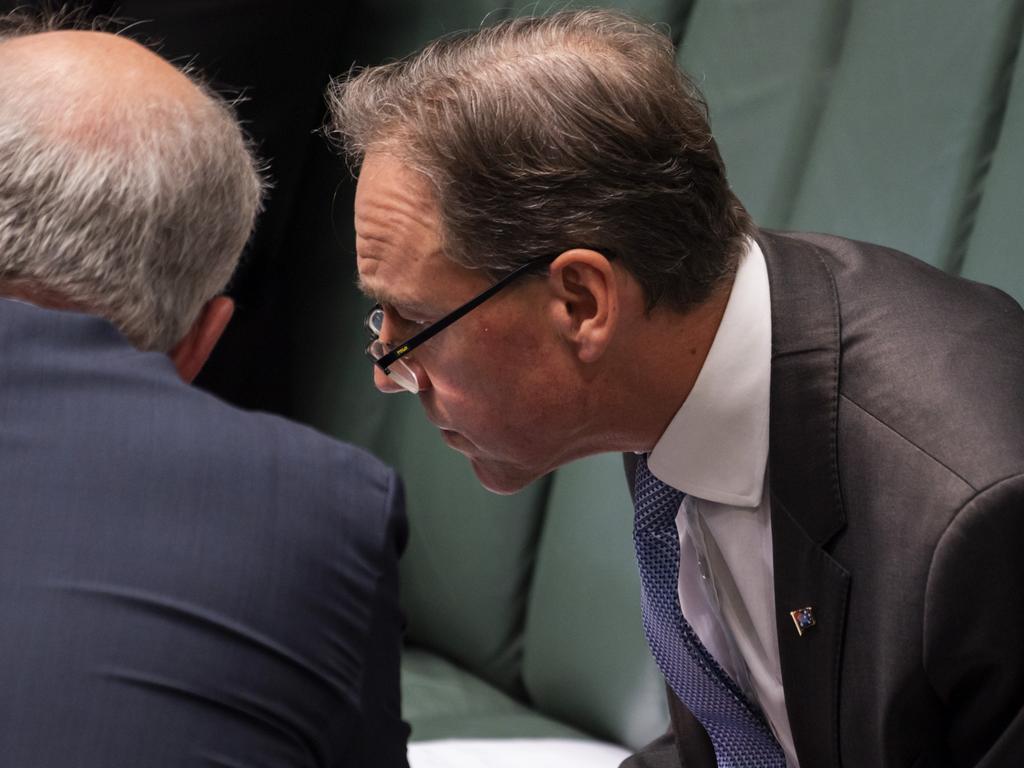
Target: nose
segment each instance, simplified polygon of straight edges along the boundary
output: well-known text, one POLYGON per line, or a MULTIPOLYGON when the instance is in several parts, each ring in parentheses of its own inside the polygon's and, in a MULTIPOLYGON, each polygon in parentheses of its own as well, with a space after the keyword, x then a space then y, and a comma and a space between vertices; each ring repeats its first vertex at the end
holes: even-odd
POLYGON ((392 394, 407 391, 385 373, 375 364, 373 368, 374 384, 379 391, 386 394, 392 394))
POLYGON ((409 392, 413 394, 419 394, 430 386, 428 378, 424 369, 414 361, 406 358, 396 361, 391 365, 389 374, 385 374, 377 365, 374 369, 374 382, 379 391, 384 393, 409 392))

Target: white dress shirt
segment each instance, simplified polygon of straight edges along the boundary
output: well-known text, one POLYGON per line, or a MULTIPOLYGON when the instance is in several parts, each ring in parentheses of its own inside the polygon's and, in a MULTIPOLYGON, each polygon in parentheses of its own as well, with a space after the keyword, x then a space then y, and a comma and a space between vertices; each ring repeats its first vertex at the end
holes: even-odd
POLYGON ((764 256, 753 239, 740 261, 729 300, 712 346, 691 392, 648 457, 649 470, 662 481, 686 493, 676 520, 680 540, 679 601, 683 614, 709 652, 763 711, 786 755, 788 768, 798 768, 784 697, 776 631, 770 505, 767 477, 771 338, 770 293, 764 256))

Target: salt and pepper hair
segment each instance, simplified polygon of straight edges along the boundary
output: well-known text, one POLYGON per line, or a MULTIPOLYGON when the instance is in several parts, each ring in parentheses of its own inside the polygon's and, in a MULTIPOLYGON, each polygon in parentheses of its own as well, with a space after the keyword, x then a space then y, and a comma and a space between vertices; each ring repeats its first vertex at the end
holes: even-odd
POLYGON ((368 152, 379 151, 396 156, 429 178, 442 219, 442 241, 449 259, 498 277, 537 256, 587 244, 618 257, 642 285, 649 309, 659 304, 683 312, 709 297, 717 285, 732 273, 753 224, 727 184, 724 166, 709 128, 705 102, 696 87, 676 66, 674 45, 661 29, 614 10, 588 10, 509 19, 471 33, 443 38, 404 60, 352 72, 332 83, 328 96, 332 116, 329 130, 356 167, 368 152))
MULTIPOLYGON (((168 351, 185 335, 206 302, 223 290, 236 266, 260 208, 264 186, 261 173, 230 106, 192 77, 206 97, 187 105, 155 92, 151 98, 97 99, 14 67, 6 67, 0 90, 0 283, 56 295, 74 305, 107 318, 140 349, 168 351)), ((53 21, 38 23, 24 17, 10 16, 0 19, 0 48, 10 38, 55 28, 53 21)))

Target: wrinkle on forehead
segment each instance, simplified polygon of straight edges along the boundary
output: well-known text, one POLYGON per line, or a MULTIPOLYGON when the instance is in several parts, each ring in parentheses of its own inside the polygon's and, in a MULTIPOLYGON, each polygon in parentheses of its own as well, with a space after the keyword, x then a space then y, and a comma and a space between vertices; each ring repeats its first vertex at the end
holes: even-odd
POLYGON ((380 258, 382 253, 397 248, 404 249, 403 256, 421 259, 440 250, 440 221, 431 187, 425 177, 390 156, 370 154, 364 162, 357 189, 355 203, 355 223, 357 251, 362 258, 373 259, 380 258))
POLYGON ((411 169, 396 157, 372 152, 365 159, 357 187, 355 203, 356 248, 360 290, 383 303, 409 308, 427 308, 415 300, 425 287, 445 280, 443 274, 450 268, 441 245, 440 220, 431 186, 423 175, 411 169))

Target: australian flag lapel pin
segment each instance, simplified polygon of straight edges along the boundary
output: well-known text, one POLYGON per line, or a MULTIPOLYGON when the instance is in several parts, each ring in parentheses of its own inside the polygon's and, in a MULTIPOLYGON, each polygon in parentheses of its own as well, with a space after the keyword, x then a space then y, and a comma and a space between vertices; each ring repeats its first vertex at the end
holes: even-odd
POLYGON ((813 607, 808 606, 803 608, 791 611, 790 615, 796 627, 799 636, 803 636, 804 632, 816 624, 813 607))

